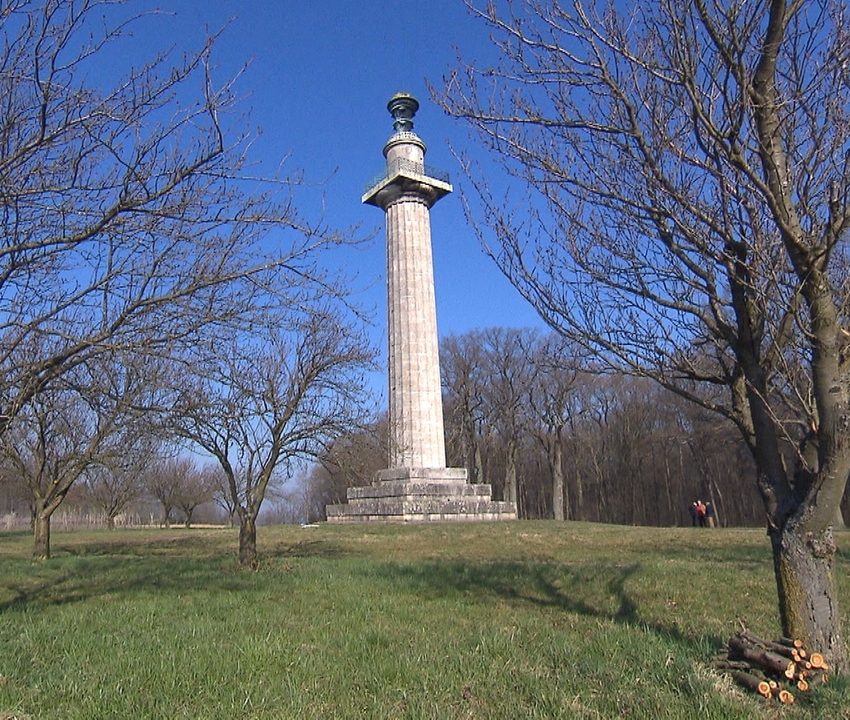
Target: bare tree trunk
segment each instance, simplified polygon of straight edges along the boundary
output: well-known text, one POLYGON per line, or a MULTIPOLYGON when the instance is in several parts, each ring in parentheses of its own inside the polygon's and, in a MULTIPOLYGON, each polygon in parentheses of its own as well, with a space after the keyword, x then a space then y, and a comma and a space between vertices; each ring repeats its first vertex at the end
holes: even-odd
POLYGON ((581 471, 573 473, 575 481, 575 498, 576 512, 573 518, 579 520, 585 520, 584 497, 584 485, 581 471))
POLYGON ((662 522, 659 517, 659 525, 670 525, 677 526, 679 515, 678 509, 674 503, 672 495, 672 490, 671 473, 668 453, 664 450, 664 470, 665 468, 664 478, 665 494, 667 502, 667 522, 662 522))
POLYGON ((714 510, 716 527, 720 528, 721 524, 720 518, 722 514, 725 520, 724 507, 724 502, 722 493, 719 485, 713 476, 709 483, 709 492, 714 510))
POLYGON ((33 558, 40 560, 46 560, 50 558, 50 514, 39 512, 34 519, 34 543, 33 558))
POLYGON ((836 548, 831 528, 826 529, 816 537, 810 533, 798 534, 790 522, 783 530, 771 534, 773 554, 783 632, 790 637, 801 639, 807 647, 818 648, 829 657, 834 668, 839 673, 846 671, 848 660, 842 634, 838 601, 839 594, 835 582, 834 556, 836 548))
POLYGON ((569 503, 565 490, 562 456, 562 446, 560 436, 560 431, 557 429, 552 440, 549 460, 553 481, 553 497, 554 519, 558 521, 565 521, 565 506, 569 503))
POLYGON ((469 481, 473 484, 482 483, 481 476, 479 458, 480 460, 480 451, 477 441, 474 423, 471 419, 465 419, 462 437, 462 449, 463 455, 469 474, 469 481))
POLYGON ((255 569, 258 564, 257 544, 256 539, 257 535, 255 519, 244 513, 240 519, 239 544, 239 564, 243 567, 255 569))
POLYGON ((514 443, 512 440, 507 443, 506 452, 505 480, 504 495, 504 499, 508 502, 517 503, 518 499, 516 452, 514 443))

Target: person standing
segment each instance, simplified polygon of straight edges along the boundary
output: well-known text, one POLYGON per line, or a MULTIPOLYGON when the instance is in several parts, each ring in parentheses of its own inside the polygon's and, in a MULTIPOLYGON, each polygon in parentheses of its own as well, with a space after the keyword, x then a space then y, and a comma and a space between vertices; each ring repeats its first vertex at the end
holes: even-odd
POLYGON ((700 527, 706 527, 706 506, 698 499, 696 507, 697 513, 698 523, 700 527))
POLYGON ((716 528, 716 522, 715 511, 712 502, 707 502, 705 506, 705 517, 708 528, 716 528))

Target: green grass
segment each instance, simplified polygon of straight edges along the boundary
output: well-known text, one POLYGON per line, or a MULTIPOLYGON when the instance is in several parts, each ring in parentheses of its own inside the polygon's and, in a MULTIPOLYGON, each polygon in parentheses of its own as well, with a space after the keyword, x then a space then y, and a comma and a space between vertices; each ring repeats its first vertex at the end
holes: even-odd
MULTIPOLYGON (((779 634, 769 548, 762 530, 651 529, 554 522, 260 529, 261 570, 254 572, 237 570, 235 530, 156 530, 53 533, 53 560, 34 564, 28 534, 0 534, 0 718, 440 718, 634 718, 669 719, 850 718, 850 686, 834 681, 785 708, 743 693, 710 669, 712 657, 742 624, 769 638, 779 634)), ((840 553, 841 596, 846 614, 850 592, 850 562, 840 553)), ((839 545, 847 548, 850 535, 839 534, 839 545)))

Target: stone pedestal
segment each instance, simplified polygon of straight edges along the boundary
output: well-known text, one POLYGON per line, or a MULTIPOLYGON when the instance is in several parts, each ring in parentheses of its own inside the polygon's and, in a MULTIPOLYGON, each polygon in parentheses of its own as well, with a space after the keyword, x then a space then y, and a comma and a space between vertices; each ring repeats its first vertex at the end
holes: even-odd
POLYGON ((367 522, 371 521, 390 522, 516 520, 516 509, 513 503, 492 500, 490 484, 468 484, 466 470, 454 468, 405 468, 380 471, 377 480, 369 486, 348 488, 347 503, 326 506, 328 523, 367 522))

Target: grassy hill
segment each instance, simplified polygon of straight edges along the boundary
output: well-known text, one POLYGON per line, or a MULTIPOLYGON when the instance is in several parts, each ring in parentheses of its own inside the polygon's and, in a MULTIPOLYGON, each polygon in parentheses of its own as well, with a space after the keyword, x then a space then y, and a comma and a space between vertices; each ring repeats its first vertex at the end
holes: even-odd
MULTIPOLYGON (((30 561, 30 535, 0 532, 0 718, 435 718, 644 718, 659 719, 850 718, 850 685, 834 680, 784 707, 743 692, 710 668, 724 641, 743 625, 768 639, 779 634, 770 552, 764 530, 659 529, 542 521, 483 524, 288 527, 260 528, 261 568, 255 573, 236 568, 236 530, 220 529, 53 533, 54 560, 41 564, 30 561)), ((839 557, 845 627, 850 627, 849 534, 841 533, 839 557)))

